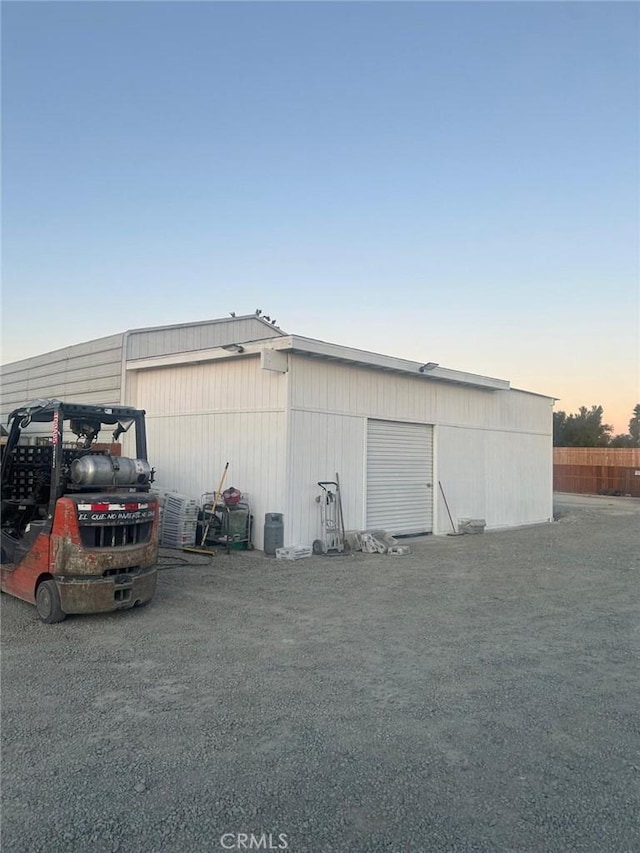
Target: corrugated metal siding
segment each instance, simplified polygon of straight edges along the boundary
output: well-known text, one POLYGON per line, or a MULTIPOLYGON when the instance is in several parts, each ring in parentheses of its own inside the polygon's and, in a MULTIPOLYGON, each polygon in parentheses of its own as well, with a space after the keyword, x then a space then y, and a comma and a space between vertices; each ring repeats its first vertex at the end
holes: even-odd
POLYGON ((275 337, 280 337, 283 333, 254 317, 244 318, 217 320, 208 323, 192 324, 157 329, 137 330, 129 334, 127 345, 127 359, 146 358, 168 354, 213 348, 232 343, 238 343, 275 337))
POLYGON ((286 439, 286 375, 260 370, 258 357, 194 365, 134 372, 129 387, 130 401, 147 411, 149 457, 157 472, 157 487, 182 492, 199 499, 202 493, 215 490, 226 461, 230 463, 226 486, 234 485, 250 496, 254 518, 254 544, 262 548, 264 516, 265 512, 284 512, 285 443, 286 439))
MULTIPOLYGON (((304 458, 311 451, 315 458, 314 469, 323 467, 324 447, 333 447, 339 443, 333 432, 345 416, 360 422, 361 436, 365 435, 367 418, 435 424, 434 490, 438 495, 436 532, 447 533, 451 528, 438 488, 438 478, 442 482, 455 518, 485 518, 489 528, 540 522, 552 518, 552 407, 549 399, 519 391, 485 391, 330 362, 295 355, 290 357, 290 390, 293 423, 304 415, 305 430, 292 430, 288 483, 300 493, 311 488, 311 473, 304 458), (307 442, 310 435, 315 435, 313 446, 307 442)), ((350 463, 350 477, 356 482, 365 480, 365 454, 360 449, 350 463)), ((361 492, 362 505, 353 509, 356 518, 363 513, 365 495, 361 492)), ((308 529, 302 520, 299 530, 306 533, 308 529)))
MULTIPOLYGON (((549 437, 522 433, 443 427, 439 427, 437 440, 438 472, 455 525, 460 518, 485 518, 488 529, 548 521, 552 516, 552 457, 549 437)), ((452 531, 442 496, 439 492, 438 521, 437 532, 444 533, 452 531)))
POLYGON ((486 519, 488 528, 511 526, 526 523, 548 522, 553 518, 552 497, 552 449, 550 439, 543 436, 500 432, 491 432, 486 434, 486 459, 485 463, 486 479, 485 489, 486 499, 486 519))
POLYGON ((433 528, 433 427, 426 425, 369 420, 367 431, 367 470, 366 525, 368 529, 384 529, 395 535, 419 534, 431 532, 433 528))
POLYGON ((225 486, 238 488, 249 497, 254 517, 254 529, 253 542, 257 548, 262 548, 264 516, 265 512, 282 512, 284 508, 284 468, 286 419, 284 413, 272 412, 253 413, 245 412, 237 414, 227 413, 192 414, 181 423, 177 418, 157 415, 148 417, 147 424, 149 457, 157 472, 154 487, 181 492, 198 499, 204 492, 213 492, 217 486, 226 462, 230 463, 225 486))
POLYGON ((293 356, 290 361, 292 375, 291 398, 292 408, 354 414, 368 417, 428 423, 445 423, 463 426, 474 425, 482 428, 525 431, 549 434, 551 421, 551 400, 519 391, 487 391, 445 383, 422 377, 406 376, 300 356, 293 356))
POLYGON ((333 480, 337 471, 340 479, 346 529, 362 529, 364 525, 364 487, 363 468, 366 422, 363 418, 298 411, 293 411, 290 416, 288 455, 287 505, 285 513, 285 545, 310 544, 321 535, 319 506, 315 499, 320 492, 317 482, 321 480, 333 480))
POLYGON ((437 481, 433 481, 437 507, 435 532, 440 534, 454 532, 459 518, 486 518, 486 502, 485 485, 487 476, 486 465, 486 432, 481 430, 437 426, 436 451, 437 481), (450 521, 443 495, 443 491, 453 519, 453 529, 450 521))
POLYGON ((76 345, 2 366, 1 406, 3 422, 11 410, 24 402, 41 397, 55 397, 81 403, 96 403, 115 404, 120 402, 123 334, 119 334, 76 345))
POLYGON ((286 403, 286 375, 266 370, 261 370, 259 356, 188 365, 128 372, 136 377, 136 404, 145 409, 148 413, 170 415, 183 415, 213 411, 238 412, 245 411, 284 410, 286 403))

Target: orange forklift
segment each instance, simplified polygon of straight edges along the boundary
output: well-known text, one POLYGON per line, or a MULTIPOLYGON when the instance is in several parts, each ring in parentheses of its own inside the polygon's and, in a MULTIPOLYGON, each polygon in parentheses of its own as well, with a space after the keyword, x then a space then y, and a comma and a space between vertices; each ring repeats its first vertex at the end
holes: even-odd
POLYGON ((144 605, 152 599, 156 585, 158 545, 158 500, 150 490, 154 472, 147 459, 145 411, 127 407, 76 404, 44 399, 20 406, 9 415, 7 440, 2 449, 1 486, 1 590, 35 605, 40 619, 46 623, 60 622, 69 614, 110 612, 144 605), (121 435, 135 454, 129 457, 122 455, 121 435))

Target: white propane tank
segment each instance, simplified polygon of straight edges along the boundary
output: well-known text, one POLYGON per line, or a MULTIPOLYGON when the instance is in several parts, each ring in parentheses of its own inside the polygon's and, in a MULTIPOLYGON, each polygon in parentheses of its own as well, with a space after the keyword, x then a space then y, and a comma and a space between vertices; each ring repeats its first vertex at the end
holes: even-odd
POLYGON ((87 455, 73 461, 70 466, 72 482, 80 486, 126 486, 145 485, 150 481, 151 469, 149 464, 146 460, 106 455, 87 455))

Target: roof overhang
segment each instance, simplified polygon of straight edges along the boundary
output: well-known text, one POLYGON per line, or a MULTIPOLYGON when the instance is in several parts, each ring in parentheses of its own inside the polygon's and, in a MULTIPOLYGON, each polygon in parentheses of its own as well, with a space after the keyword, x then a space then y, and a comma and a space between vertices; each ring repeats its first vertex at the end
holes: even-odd
POLYGON ((498 379, 437 366, 423 372, 424 363, 379 354, 294 335, 290 335, 241 344, 236 352, 220 347, 204 350, 180 353, 127 361, 126 370, 142 370, 256 356, 266 350, 299 355, 411 376, 421 379, 452 383, 490 391, 511 389, 509 381, 498 379))
POLYGON ((437 365, 424 372, 425 363, 412 361, 303 337, 292 335, 268 342, 269 348, 349 364, 428 379, 476 387, 488 390, 509 390, 511 382, 498 379, 451 369, 437 365))

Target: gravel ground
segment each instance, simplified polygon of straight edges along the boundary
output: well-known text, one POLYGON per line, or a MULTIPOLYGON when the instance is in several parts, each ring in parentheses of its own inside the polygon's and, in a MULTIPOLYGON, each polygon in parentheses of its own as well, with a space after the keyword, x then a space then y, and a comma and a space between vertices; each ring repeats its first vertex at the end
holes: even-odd
POLYGON ((414 542, 411 557, 349 556, 282 563, 252 552, 204 558, 166 553, 155 600, 145 609, 101 617, 76 617, 54 626, 40 625, 31 607, 2 595, 2 667, 3 849, 14 852, 108 851, 199 853, 234 849, 279 849, 349 853, 390 851, 640 851, 640 773, 638 608, 640 501, 621 498, 582 498, 558 495, 556 524, 476 536, 427 538, 414 542))

